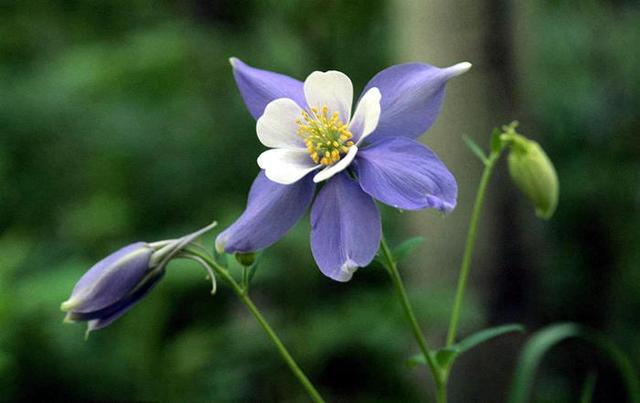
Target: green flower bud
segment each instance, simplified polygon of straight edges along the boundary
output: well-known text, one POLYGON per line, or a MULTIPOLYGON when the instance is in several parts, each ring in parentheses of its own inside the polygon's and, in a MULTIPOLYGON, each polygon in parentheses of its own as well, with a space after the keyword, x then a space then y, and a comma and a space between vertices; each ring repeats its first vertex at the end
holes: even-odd
POLYGON ((248 267, 252 266, 255 261, 256 257, 256 254, 252 252, 246 253, 242 253, 240 252, 235 254, 235 257, 239 264, 240 263, 243 267, 248 267))
POLYGON ((516 185, 534 205, 537 215, 544 219, 549 219, 553 214, 557 206, 559 191, 559 184, 555 168, 547 155, 537 142, 528 139, 513 132, 503 135, 503 139, 510 143, 511 149, 508 158, 508 166, 510 175, 516 185))

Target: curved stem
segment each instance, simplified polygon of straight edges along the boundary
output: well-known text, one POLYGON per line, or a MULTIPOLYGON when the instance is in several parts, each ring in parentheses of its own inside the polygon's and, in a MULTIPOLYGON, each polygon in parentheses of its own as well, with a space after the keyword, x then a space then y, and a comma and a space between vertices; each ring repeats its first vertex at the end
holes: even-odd
MULTIPOLYGON (((386 261, 385 267, 389 273, 408 321, 410 325, 415 338, 433 376, 437 390, 437 395, 440 396, 443 392, 444 386, 442 374, 438 366, 418 323, 405 289, 396 264, 394 257, 383 236, 381 238, 381 249, 386 261)), ((438 402, 446 402, 438 397, 438 402)))
POLYGON ((324 403, 324 400, 316 389, 295 361, 275 332, 249 297, 245 291, 235 280, 224 267, 220 266, 209 256, 196 249, 189 249, 189 252, 204 260, 214 269, 216 273, 228 283, 236 294, 246 306, 267 334, 294 375, 299 381, 305 389, 311 399, 317 403, 324 403))
POLYGON ((491 154, 489 158, 485 161, 485 166, 476 196, 465 246, 464 254, 459 275, 456 293, 447 336, 447 346, 451 346, 455 343, 457 328, 469 273, 469 269, 473 253, 477 232, 478 223, 486 191, 494 166, 500 155, 501 151, 496 151, 491 154))

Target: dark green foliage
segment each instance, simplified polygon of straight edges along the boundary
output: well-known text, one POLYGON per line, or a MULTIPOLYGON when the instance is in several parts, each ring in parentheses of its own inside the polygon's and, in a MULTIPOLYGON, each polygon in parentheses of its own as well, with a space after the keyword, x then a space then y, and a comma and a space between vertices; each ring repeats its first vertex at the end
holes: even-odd
MULTIPOLYGON (((168 239, 216 218, 223 229, 243 211, 250 183, 258 171, 255 159, 262 148, 255 136, 255 122, 246 110, 235 87, 228 58, 234 55, 253 65, 303 78, 314 69, 338 68, 350 74, 358 92, 375 72, 389 64, 384 6, 381 0, 362 2, 257 1, 165 2, 111 0, 94 2, 36 0, 3 4, 0 14, 0 294, 0 401, 111 401, 115 400, 226 401, 298 401, 305 395, 265 337, 225 287, 213 297, 199 267, 194 263, 172 262, 166 278, 144 301, 115 325, 83 342, 83 326, 63 325, 59 304, 68 296, 75 281, 96 261, 129 241, 168 239)), ((262 258, 251 292, 312 378, 325 379, 320 386, 329 398, 414 400, 416 396, 408 374, 388 375, 388 366, 394 356, 401 356, 407 342, 384 281, 348 290, 321 277, 309 254, 308 229, 298 228, 262 258), (334 376, 334 366, 348 358, 349 369, 359 377, 334 376)), ((208 236, 205 246, 214 245, 208 236)))

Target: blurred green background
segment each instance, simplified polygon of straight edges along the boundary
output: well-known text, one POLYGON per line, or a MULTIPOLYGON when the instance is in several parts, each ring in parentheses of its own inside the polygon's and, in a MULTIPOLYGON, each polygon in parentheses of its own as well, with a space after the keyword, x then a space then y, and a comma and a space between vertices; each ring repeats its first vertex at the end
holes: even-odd
MULTIPOLYGON (((448 163, 461 184, 459 208, 445 220, 433 212, 382 211, 391 243, 420 234, 427 239, 415 257, 401 266, 422 324, 434 345, 443 341, 472 200, 481 168, 461 142, 463 133, 486 145, 491 128, 518 118, 523 132, 539 141, 556 164, 562 187, 558 214, 548 223, 537 222, 529 205, 511 186, 502 163, 492 184, 463 318, 462 335, 492 324, 521 321, 532 330, 556 321, 573 320, 600 330, 625 349, 637 367, 640 363, 640 140, 640 4, 631 0, 550 1, 427 1, 186 0, 171 2, 106 0, 101 2, 36 0, 0 4, 0 401, 305 401, 304 393, 254 321, 226 287, 212 298, 200 268, 190 263, 172 262, 165 280, 127 316, 83 341, 83 325, 63 325, 59 306, 83 272, 113 250, 136 240, 154 241, 188 233, 216 218, 224 229, 243 211, 247 191, 258 169, 254 160, 260 151, 253 121, 236 90, 227 58, 234 55, 252 65, 302 78, 314 70, 338 69, 350 75, 358 92, 372 75, 391 64, 416 60, 444 66, 468 59, 475 68, 451 83, 441 117, 424 140, 448 163)), ((423 370, 407 368, 403 360, 418 349, 409 333, 385 272, 376 266, 360 270, 349 284, 337 284, 319 274, 308 248, 309 221, 305 219, 265 255, 251 294, 328 401, 369 402, 423 401, 431 382, 423 370)), ((524 336, 506 336, 461 359, 454 369, 450 392, 452 402, 503 402, 524 336)), ((604 359, 578 343, 568 343, 543 365, 533 402, 576 401, 580 384, 591 367, 599 368, 595 402, 625 401, 618 378, 604 359)))

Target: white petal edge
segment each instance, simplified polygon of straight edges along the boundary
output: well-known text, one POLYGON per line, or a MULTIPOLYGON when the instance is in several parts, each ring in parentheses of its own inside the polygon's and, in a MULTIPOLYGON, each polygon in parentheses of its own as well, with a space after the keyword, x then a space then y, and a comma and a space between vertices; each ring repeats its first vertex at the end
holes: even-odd
POLYGON ((325 104, 328 108, 329 116, 334 112, 338 112, 341 121, 345 123, 350 119, 353 100, 353 86, 351 81, 348 76, 341 72, 333 70, 325 72, 315 71, 308 76, 304 83, 304 92, 306 101, 310 108, 315 107, 320 108, 325 104))
POLYGON ((321 165, 316 165, 311 158, 306 150, 276 149, 272 149, 264 152, 258 157, 257 162, 260 168, 265 170, 265 174, 267 178, 274 182, 285 185, 293 184, 302 178, 310 172, 321 167, 321 165))
POLYGON ((356 140, 356 145, 359 145, 363 139, 373 132, 376 128, 378 124, 381 112, 381 108, 380 103, 382 95, 380 91, 376 86, 368 90, 361 98, 356 108, 353 118, 349 124, 349 129, 356 140))
POLYGON ((288 98, 280 98, 270 102, 265 108, 264 112, 257 121, 256 126, 256 132, 261 143, 266 146, 272 148, 301 149, 305 149, 304 142, 301 136, 297 134, 298 127, 295 120, 301 118, 302 109, 298 106, 296 102, 288 98))
POLYGON ((334 164, 325 168, 314 176, 313 182, 318 183, 322 181, 326 180, 330 178, 348 167, 355 157, 359 148, 355 145, 350 147, 349 151, 344 156, 341 160, 334 164))

